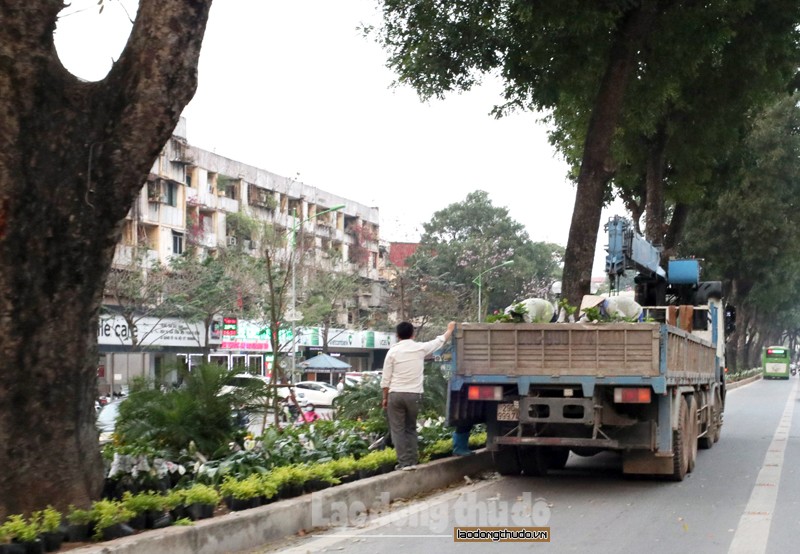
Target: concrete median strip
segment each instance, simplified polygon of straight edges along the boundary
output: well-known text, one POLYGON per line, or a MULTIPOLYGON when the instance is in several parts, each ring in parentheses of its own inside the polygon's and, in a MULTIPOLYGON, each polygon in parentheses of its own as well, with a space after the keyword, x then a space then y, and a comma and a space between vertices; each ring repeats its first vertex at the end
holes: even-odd
POLYGON ((384 505, 387 493, 392 501, 439 489, 460 481, 467 475, 474 475, 491 468, 491 455, 485 451, 479 451, 476 455, 462 458, 445 458, 421 465, 414 471, 397 471, 329 488, 315 493, 277 502, 261 507, 196 522, 193 526, 168 528, 144 533, 73 550, 75 554, 117 553, 122 554, 150 554, 160 552, 175 554, 212 554, 243 551, 257 547, 266 543, 318 527, 336 517, 334 506, 347 506, 351 510, 361 507, 366 510, 384 505))

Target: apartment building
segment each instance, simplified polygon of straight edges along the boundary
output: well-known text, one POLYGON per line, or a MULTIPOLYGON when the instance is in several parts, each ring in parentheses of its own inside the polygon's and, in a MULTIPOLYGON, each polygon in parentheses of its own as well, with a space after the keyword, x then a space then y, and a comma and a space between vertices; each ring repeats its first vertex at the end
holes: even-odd
MULTIPOLYGON (((124 222, 121 240, 114 255, 114 267, 126 269, 139 262, 145 266, 157 261, 167 265, 172 257, 181 255, 192 243, 201 256, 214 256, 221 249, 237 245, 259 256, 259 244, 247 238, 242 245, 229 226, 229 215, 239 213, 272 224, 277 231, 289 233, 302 221, 303 249, 303 267, 321 271, 344 272, 360 276, 362 285, 359 297, 343 307, 336 336, 353 333, 352 326, 364 320, 362 316, 379 308, 384 300, 379 245, 380 230, 378 209, 280 175, 227 158, 193 146, 187 141, 186 120, 182 120, 156 161, 147 180, 124 222), (321 213, 340 204, 345 207, 326 213, 321 213)), ((100 356, 98 371, 101 388, 117 390, 137 375, 153 376, 180 360, 192 360, 200 351, 199 337, 205 333, 190 324, 171 321, 143 321, 141 325, 168 326, 168 331, 152 333, 152 339, 143 352, 131 352, 130 332, 109 305, 108 315, 102 316, 98 332, 100 356)), ((241 365, 257 371, 268 371, 265 355, 270 347, 252 336, 226 341, 216 334, 211 334, 212 358, 229 365, 241 365)), ((382 359, 382 351, 375 357, 376 344, 385 348, 392 338, 382 336, 380 340, 333 341, 336 352, 358 369, 369 370, 382 359)), ((319 336, 319 330, 308 329, 307 336, 319 336)), ((305 274, 301 271, 298 282, 301 286, 305 274)), ((241 324, 243 334, 248 326, 241 324)))

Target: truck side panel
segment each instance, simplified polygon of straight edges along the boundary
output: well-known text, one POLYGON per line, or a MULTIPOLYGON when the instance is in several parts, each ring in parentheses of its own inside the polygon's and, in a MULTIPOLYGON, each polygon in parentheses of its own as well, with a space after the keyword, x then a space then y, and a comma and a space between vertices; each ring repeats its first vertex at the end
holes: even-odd
POLYGON ((456 375, 465 377, 476 376, 557 376, 561 378, 576 377, 655 377, 665 374, 676 381, 692 382, 714 372, 714 349, 704 341, 673 327, 663 326, 657 323, 621 324, 470 324, 459 326, 456 332, 456 375))

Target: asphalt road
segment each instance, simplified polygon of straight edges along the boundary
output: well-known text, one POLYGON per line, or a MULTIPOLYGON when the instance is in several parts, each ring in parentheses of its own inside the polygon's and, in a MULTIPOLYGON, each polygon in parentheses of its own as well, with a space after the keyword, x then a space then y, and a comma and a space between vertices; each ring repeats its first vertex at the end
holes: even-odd
POLYGON ((352 526, 341 526, 319 534, 296 538, 266 546, 257 552, 291 551, 298 552, 338 552, 372 554, 383 551, 445 554, 451 552, 516 551, 647 553, 781 553, 797 551, 800 524, 800 383, 796 377, 787 381, 760 381, 729 392, 721 440, 711 450, 699 451, 696 469, 679 483, 622 476, 620 458, 609 452, 585 459, 571 455, 566 468, 542 478, 493 476, 412 502, 394 504, 383 514, 348 521, 352 526), (529 525, 550 527, 550 543, 458 543, 453 540, 454 526, 529 525))

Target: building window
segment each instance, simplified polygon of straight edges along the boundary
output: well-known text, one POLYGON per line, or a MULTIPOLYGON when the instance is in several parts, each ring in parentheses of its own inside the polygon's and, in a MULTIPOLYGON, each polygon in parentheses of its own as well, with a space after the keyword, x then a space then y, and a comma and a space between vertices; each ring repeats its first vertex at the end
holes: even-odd
POLYGON ((178 255, 182 254, 184 250, 184 234, 174 231, 172 233, 172 246, 173 254, 178 255))
POLYGON ((167 181, 164 185, 164 202, 168 205, 173 207, 177 206, 177 184, 171 181, 167 181))

